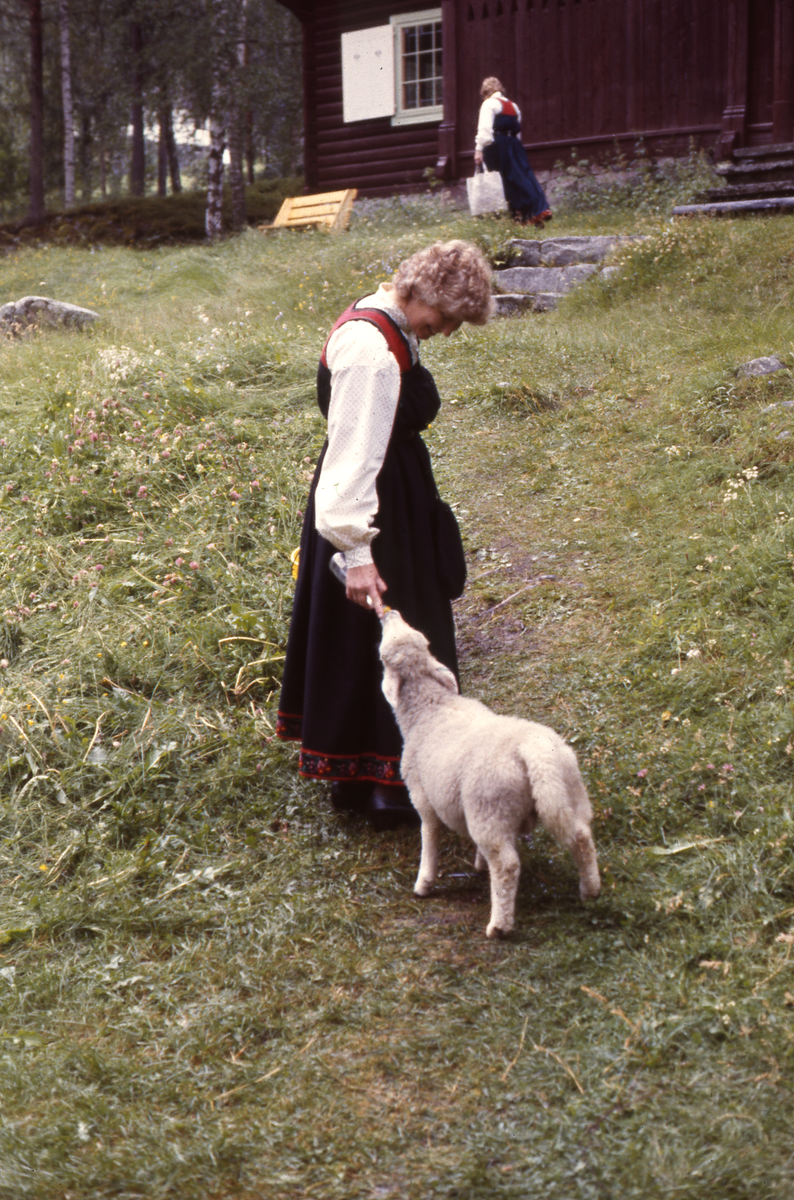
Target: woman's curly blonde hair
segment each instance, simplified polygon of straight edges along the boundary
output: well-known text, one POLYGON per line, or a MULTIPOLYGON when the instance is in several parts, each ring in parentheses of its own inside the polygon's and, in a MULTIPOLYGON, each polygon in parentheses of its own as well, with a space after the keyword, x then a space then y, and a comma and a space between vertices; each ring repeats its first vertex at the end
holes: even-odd
POLYGON ((470 243, 458 239, 446 242, 438 242, 414 254, 400 265, 394 277, 393 286, 400 301, 416 298, 437 309, 452 320, 484 325, 493 314, 495 307, 491 292, 491 269, 479 248, 470 243))
POLYGON ((480 91, 480 95, 483 100, 487 99, 496 92, 504 93, 504 88, 500 80, 495 77, 486 77, 481 85, 480 91))

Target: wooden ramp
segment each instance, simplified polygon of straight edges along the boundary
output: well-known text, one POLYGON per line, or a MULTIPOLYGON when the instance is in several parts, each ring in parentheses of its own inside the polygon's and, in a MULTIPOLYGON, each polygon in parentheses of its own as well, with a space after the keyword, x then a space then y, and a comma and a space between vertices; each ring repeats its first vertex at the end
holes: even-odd
POLYGON ((258 227, 264 232, 281 228, 302 228, 312 226, 320 226, 328 228, 332 232, 339 232, 347 227, 353 202, 357 195, 357 189, 352 188, 346 190, 285 199, 272 225, 258 227))

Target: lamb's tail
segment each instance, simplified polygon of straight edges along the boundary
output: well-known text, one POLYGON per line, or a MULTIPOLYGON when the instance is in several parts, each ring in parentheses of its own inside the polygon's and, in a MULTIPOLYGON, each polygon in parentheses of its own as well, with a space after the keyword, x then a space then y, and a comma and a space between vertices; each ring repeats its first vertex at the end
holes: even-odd
POLYGON ((592 809, 587 791, 581 776, 574 751, 558 737, 541 747, 534 743, 521 749, 538 818, 555 839, 572 854, 580 873, 580 892, 583 899, 594 898, 600 894, 601 886, 596 851, 591 831, 592 809))

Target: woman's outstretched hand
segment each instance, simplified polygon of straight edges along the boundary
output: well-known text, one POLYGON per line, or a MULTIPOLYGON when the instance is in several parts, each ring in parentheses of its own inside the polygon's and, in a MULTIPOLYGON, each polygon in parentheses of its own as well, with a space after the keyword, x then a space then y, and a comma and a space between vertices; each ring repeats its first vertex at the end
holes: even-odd
POLYGON ((384 610, 381 598, 387 589, 387 585, 380 576, 374 563, 348 569, 347 573, 346 592, 347 598, 360 606, 372 609, 379 618, 383 618, 384 610))

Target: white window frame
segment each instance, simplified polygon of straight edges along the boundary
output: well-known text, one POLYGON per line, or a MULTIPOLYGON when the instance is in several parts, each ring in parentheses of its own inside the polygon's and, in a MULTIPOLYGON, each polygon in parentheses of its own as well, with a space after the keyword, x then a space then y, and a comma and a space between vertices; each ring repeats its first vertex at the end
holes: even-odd
POLYGON ((393 126, 433 122, 443 121, 443 104, 413 109, 402 108, 403 69, 402 54, 402 34, 405 27, 434 23, 442 24, 442 11, 439 7, 390 17, 390 23, 394 32, 394 67, 395 107, 391 122, 393 126))

